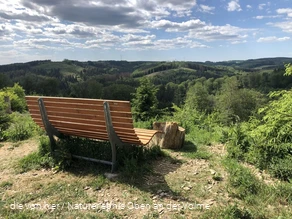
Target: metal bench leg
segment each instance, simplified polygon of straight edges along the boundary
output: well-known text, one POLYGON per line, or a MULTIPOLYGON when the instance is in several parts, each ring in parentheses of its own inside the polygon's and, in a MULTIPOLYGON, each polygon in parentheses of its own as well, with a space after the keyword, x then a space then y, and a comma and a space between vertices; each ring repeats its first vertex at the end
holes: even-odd
POLYGON ((113 127, 112 121, 110 113, 110 110, 108 102, 105 101, 104 104, 104 109, 106 124, 107 132, 109 137, 110 145, 111 143, 112 157, 112 167, 111 172, 112 172, 116 171, 117 167, 117 159, 116 161, 117 156, 117 152, 116 145, 121 145, 123 144, 116 133, 113 127))
POLYGON ((49 121, 46 110, 43 99, 41 98, 39 98, 38 101, 40 111, 42 119, 42 121, 48 136, 50 141, 51 154, 53 157, 53 153, 56 147, 56 142, 54 138, 54 135, 58 136, 60 135, 58 131, 53 127, 49 121))

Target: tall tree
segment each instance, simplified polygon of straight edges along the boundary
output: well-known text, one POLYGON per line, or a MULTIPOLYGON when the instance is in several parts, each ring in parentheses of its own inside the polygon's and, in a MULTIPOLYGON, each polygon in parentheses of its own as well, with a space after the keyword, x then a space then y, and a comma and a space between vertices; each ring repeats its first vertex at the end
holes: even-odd
POLYGON ((135 120, 138 121, 138 120, 145 121, 151 118, 152 117, 157 115, 158 111, 157 109, 158 103, 157 96, 156 98, 157 89, 150 81, 148 78, 145 77, 140 80, 140 86, 136 89, 136 93, 134 93, 134 98, 132 99, 133 113, 135 120))

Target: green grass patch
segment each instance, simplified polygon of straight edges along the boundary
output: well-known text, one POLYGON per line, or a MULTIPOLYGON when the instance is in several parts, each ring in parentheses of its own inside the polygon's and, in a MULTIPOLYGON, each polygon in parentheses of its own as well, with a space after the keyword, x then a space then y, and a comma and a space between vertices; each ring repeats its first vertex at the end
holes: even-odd
POLYGON ((234 187, 233 195, 238 198, 244 200, 248 201, 249 200, 254 200, 255 197, 259 195, 263 186, 262 182, 261 182, 252 174, 250 170, 246 168, 241 165, 236 161, 231 159, 226 159, 224 162, 225 167, 226 167, 229 174, 229 184, 233 189, 234 187))
POLYGON ((212 155, 207 149, 208 146, 202 145, 198 146, 189 141, 186 141, 182 149, 178 150, 181 152, 183 156, 193 159, 205 159, 207 160, 211 158, 212 156, 212 155))
POLYGON ((37 169, 45 168, 49 168, 53 167, 55 163, 54 162, 53 158, 48 155, 42 156, 38 153, 40 152, 34 152, 30 154, 19 160, 17 167, 19 170, 19 172, 26 172, 30 170, 37 169))
MULTIPOLYGON (((254 218, 247 208, 240 208, 236 203, 235 205, 231 205, 224 207, 226 208, 220 207, 206 211, 201 218, 204 219, 214 218, 221 219, 252 219, 254 218)), ((262 219, 264 219, 263 217, 262 219)))
POLYGON ((4 181, 0 183, 0 188, 2 188, 7 189, 12 187, 13 183, 9 181, 4 181))

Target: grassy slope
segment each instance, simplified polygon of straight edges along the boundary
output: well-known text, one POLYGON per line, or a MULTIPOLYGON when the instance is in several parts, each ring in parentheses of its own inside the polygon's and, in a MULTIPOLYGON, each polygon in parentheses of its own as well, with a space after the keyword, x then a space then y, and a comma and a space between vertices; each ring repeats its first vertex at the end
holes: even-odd
POLYGON ((47 63, 43 63, 33 67, 33 68, 49 70, 52 69, 60 69, 60 72, 65 75, 72 75, 76 74, 82 70, 83 68, 79 66, 72 64, 68 64, 64 62, 49 62, 47 63))
POLYGON ((122 172, 115 181, 111 181, 104 177, 105 173, 109 171, 109 167, 99 164, 73 162, 70 168, 63 172, 59 172, 49 169, 32 170, 21 174, 17 165, 21 158, 37 150, 38 144, 37 138, 15 143, 4 143, 0 149, 0 193, 1 197, 0 208, 0 218, 50 218, 54 217, 67 218, 85 217, 90 218, 123 218, 127 217, 148 218, 276 218, 281 215, 285 218, 291 214, 291 198, 287 192, 279 198, 277 194, 280 190, 271 188, 277 188, 279 183, 268 175, 260 173, 254 169, 250 170, 236 162, 226 161, 224 157, 226 152, 224 145, 203 146, 197 147, 189 141, 183 149, 179 151, 164 150, 170 156, 151 161, 152 171, 145 175, 141 174, 131 176, 130 172, 122 172), (80 209, 89 208, 92 203, 99 205, 98 209, 80 209), (203 157, 208 159, 199 159, 203 157), (33 208, 42 208, 37 210, 33 208), (205 209, 199 210, 200 207, 205 209))

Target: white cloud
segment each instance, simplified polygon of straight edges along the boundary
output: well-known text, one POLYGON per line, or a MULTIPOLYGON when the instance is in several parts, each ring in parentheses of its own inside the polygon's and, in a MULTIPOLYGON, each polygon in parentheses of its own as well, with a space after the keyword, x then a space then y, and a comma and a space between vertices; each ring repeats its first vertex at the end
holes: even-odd
POLYGON ((199 7, 200 9, 199 10, 206 13, 212 13, 213 10, 214 12, 215 8, 216 7, 213 7, 201 4, 199 7))
POLYGON ((259 4, 258 6, 259 10, 263 10, 265 8, 266 4, 262 3, 264 4, 259 4))
POLYGON ((250 5, 246 5, 246 8, 251 9, 253 7, 250 5))
POLYGON ((234 0, 232 2, 231 0, 228 4, 227 9, 229 11, 242 11, 241 7, 239 3, 239 0, 234 0))
POLYGON ((247 41, 245 40, 240 41, 236 40, 237 41, 232 41, 231 44, 240 44, 247 43, 247 41))
POLYGON ((280 15, 273 15, 267 16, 259 15, 261 16, 257 16, 253 17, 253 18, 261 20, 261 19, 270 18, 268 19, 273 18, 278 18, 282 16, 280 15))
POLYGON ((163 29, 168 32, 181 32, 188 31, 194 29, 202 28, 207 25, 206 24, 206 23, 198 19, 194 20, 190 20, 185 22, 178 23, 180 22, 174 22, 167 20, 152 21, 150 24, 150 25, 152 28, 163 29))
MULTIPOLYGON (((265 3, 263 3, 258 5, 259 10, 263 10, 267 7, 271 5, 271 3, 269 2, 265 3)), ((268 9, 267 8, 267 10, 268 10, 268 9)))
POLYGON ((227 40, 240 40, 247 37, 247 32, 252 31, 251 29, 246 29, 233 26, 227 24, 223 26, 215 26, 204 22, 198 19, 194 20, 190 20, 185 22, 178 23, 180 22, 173 22, 168 20, 152 21, 151 26, 152 28, 163 29, 168 32, 188 32, 188 38, 199 39, 206 41, 227 40))
POLYGON ((176 37, 178 38, 168 39, 160 39, 158 40, 144 39, 133 41, 122 43, 120 47, 117 49, 122 50, 166 50, 178 48, 208 48, 208 46, 192 40, 185 37, 176 37))
POLYGON ((271 36, 269 37, 262 37, 257 40, 257 42, 281 42, 286 41, 292 39, 289 37, 281 37, 279 38, 275 36, 271 36))
POLYGON ((269 23, 266 24, 277 27, 281 29, 285 32, 292 33, 292 21, 287 21, 283 22, 269 23))
POLYGON ((287 14, 288 17, 292 17, 292 8, 279 8, 281 9, 277 9, 277 13, 280 14, 287 14))

